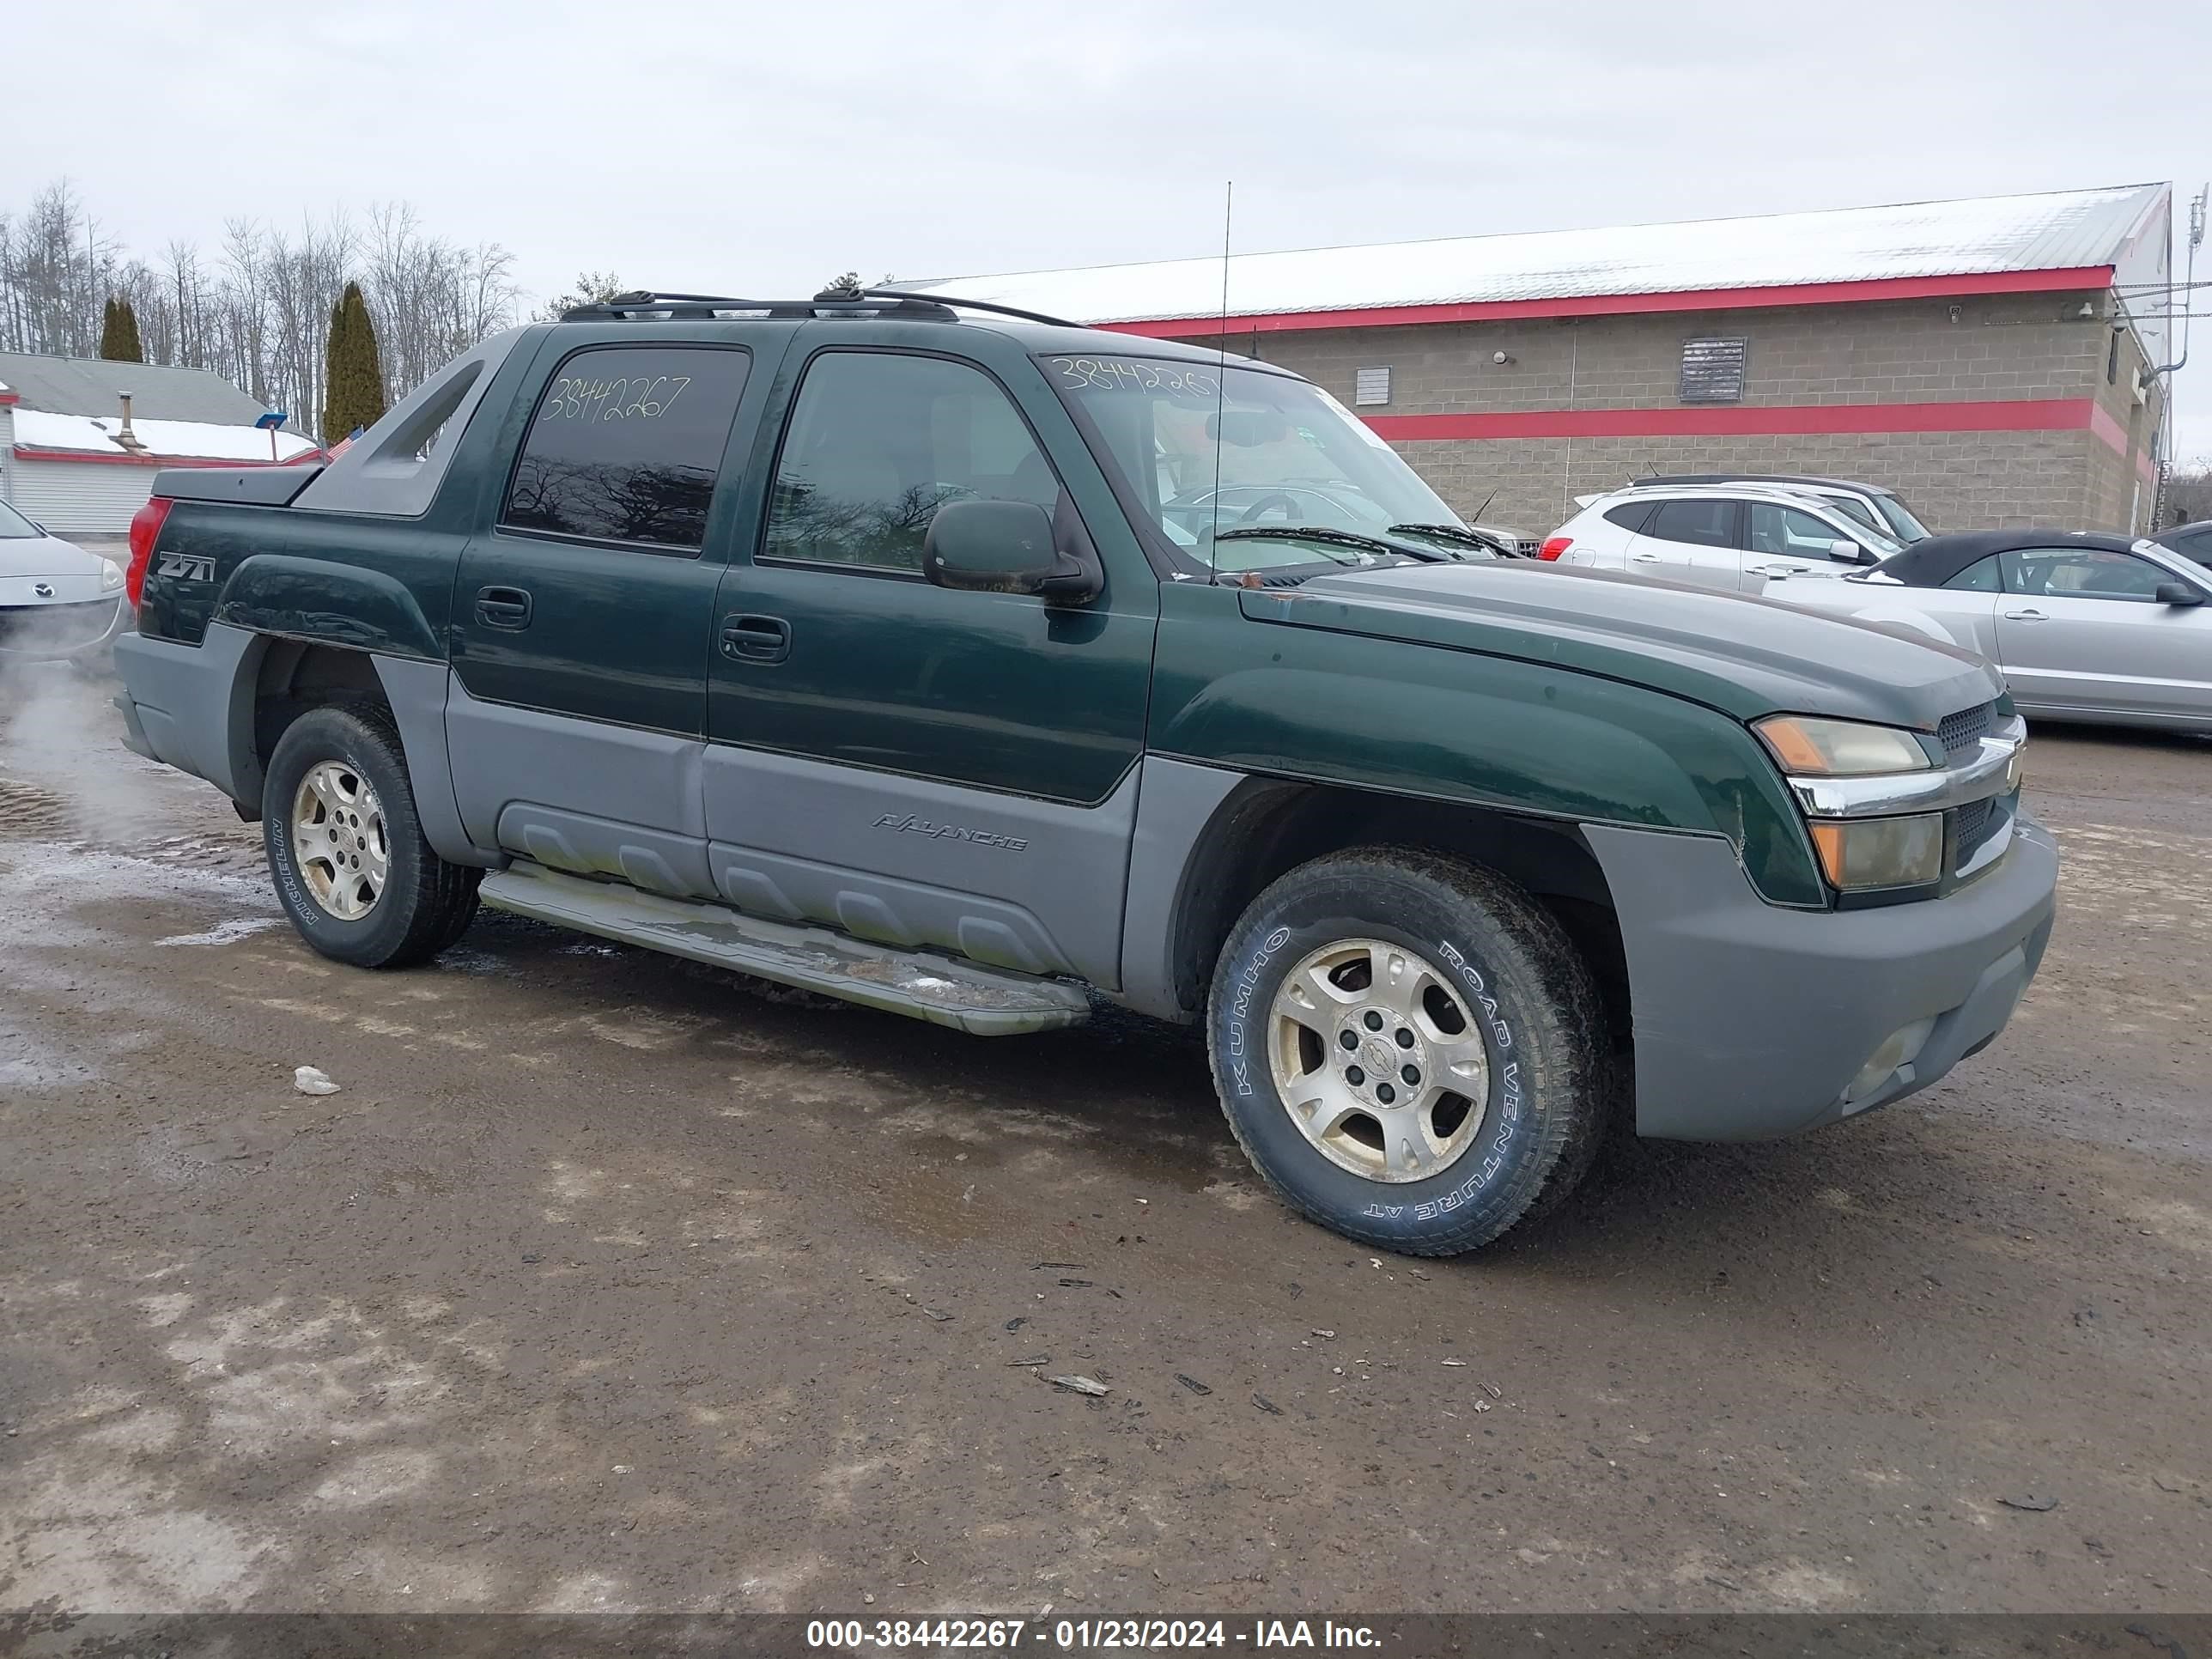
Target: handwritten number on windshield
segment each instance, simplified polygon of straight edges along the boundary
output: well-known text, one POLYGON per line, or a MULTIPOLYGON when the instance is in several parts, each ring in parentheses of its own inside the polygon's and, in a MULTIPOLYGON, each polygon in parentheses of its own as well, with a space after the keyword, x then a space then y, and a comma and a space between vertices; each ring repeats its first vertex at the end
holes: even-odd
POLYGON ((1220 394, 1219 377, 1201 369, 1174 367, 1164 362, 1135 360, 1057 356, 1048 360, 1054 372, 1066 383, 1086 388, 1113 391, 1131 389, 1211 402, 1220 394))

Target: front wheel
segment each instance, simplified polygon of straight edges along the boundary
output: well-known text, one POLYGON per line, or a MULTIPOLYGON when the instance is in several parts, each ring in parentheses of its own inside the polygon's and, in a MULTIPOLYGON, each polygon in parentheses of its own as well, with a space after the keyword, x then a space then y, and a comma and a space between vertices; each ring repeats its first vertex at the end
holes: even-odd
POLYGON ((1234 927, 1218 964, 1209 1001, 1209 1049, 1231 1128, 1264 1180, 1300 1213, 1361 1243, 1410 1255, 1447 1255, 1478 1248, 1560 1200, 1588 1168, 1610 1096, 1601 995, 1589 969, 1554 919, 1525 892, 1486 870, 1423 851, 1377 848, 1328 856, 1290 871, 1261 894, 1234 927))
POLYGON ((459 937, 475 911, 480 870, 447 863, 432 850, 422 833, 400 741, 380 709, 325 708, 309 710, 284 731, 270 760, 264 788, 264 846, 279 900, 301 937, 317 951, 335 960, 369 968, 399 968, 424 961, 459 937))

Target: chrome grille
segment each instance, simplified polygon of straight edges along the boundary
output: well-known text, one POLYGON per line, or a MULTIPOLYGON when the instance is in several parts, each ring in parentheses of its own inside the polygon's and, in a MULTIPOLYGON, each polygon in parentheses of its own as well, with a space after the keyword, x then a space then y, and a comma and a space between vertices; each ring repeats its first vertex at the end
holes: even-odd
POLYGON ((1995 704, 1985 703, 1948 716, 1938 724, 1937 735, 1948 754, 1954 757, 1962 751, 1972 750, 1981 738, 1990 732, 1995 723, 1995 704))

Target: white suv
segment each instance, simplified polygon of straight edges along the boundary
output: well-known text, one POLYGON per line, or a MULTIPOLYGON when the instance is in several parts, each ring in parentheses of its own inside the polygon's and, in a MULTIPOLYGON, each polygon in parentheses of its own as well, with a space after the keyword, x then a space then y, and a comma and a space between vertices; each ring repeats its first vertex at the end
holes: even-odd
POLYGON ((1723 485, 1635 487, 1597 497, 1540 544, 1540 559, 1756 594, 1770 575, 1838 576, 1902 550, 1898 544, 1829 501, 1778 486, 1723 485))

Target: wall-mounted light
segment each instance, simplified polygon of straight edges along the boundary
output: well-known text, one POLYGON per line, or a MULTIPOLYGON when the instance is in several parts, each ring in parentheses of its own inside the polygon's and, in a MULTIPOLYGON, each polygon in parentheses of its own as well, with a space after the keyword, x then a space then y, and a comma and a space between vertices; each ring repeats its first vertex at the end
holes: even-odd
POLYGON ((1492 360, 1495 364, 1502 366, 1512 363, 1516 360, 1504 350, 1501 349, 1494 352, 1492 360))

